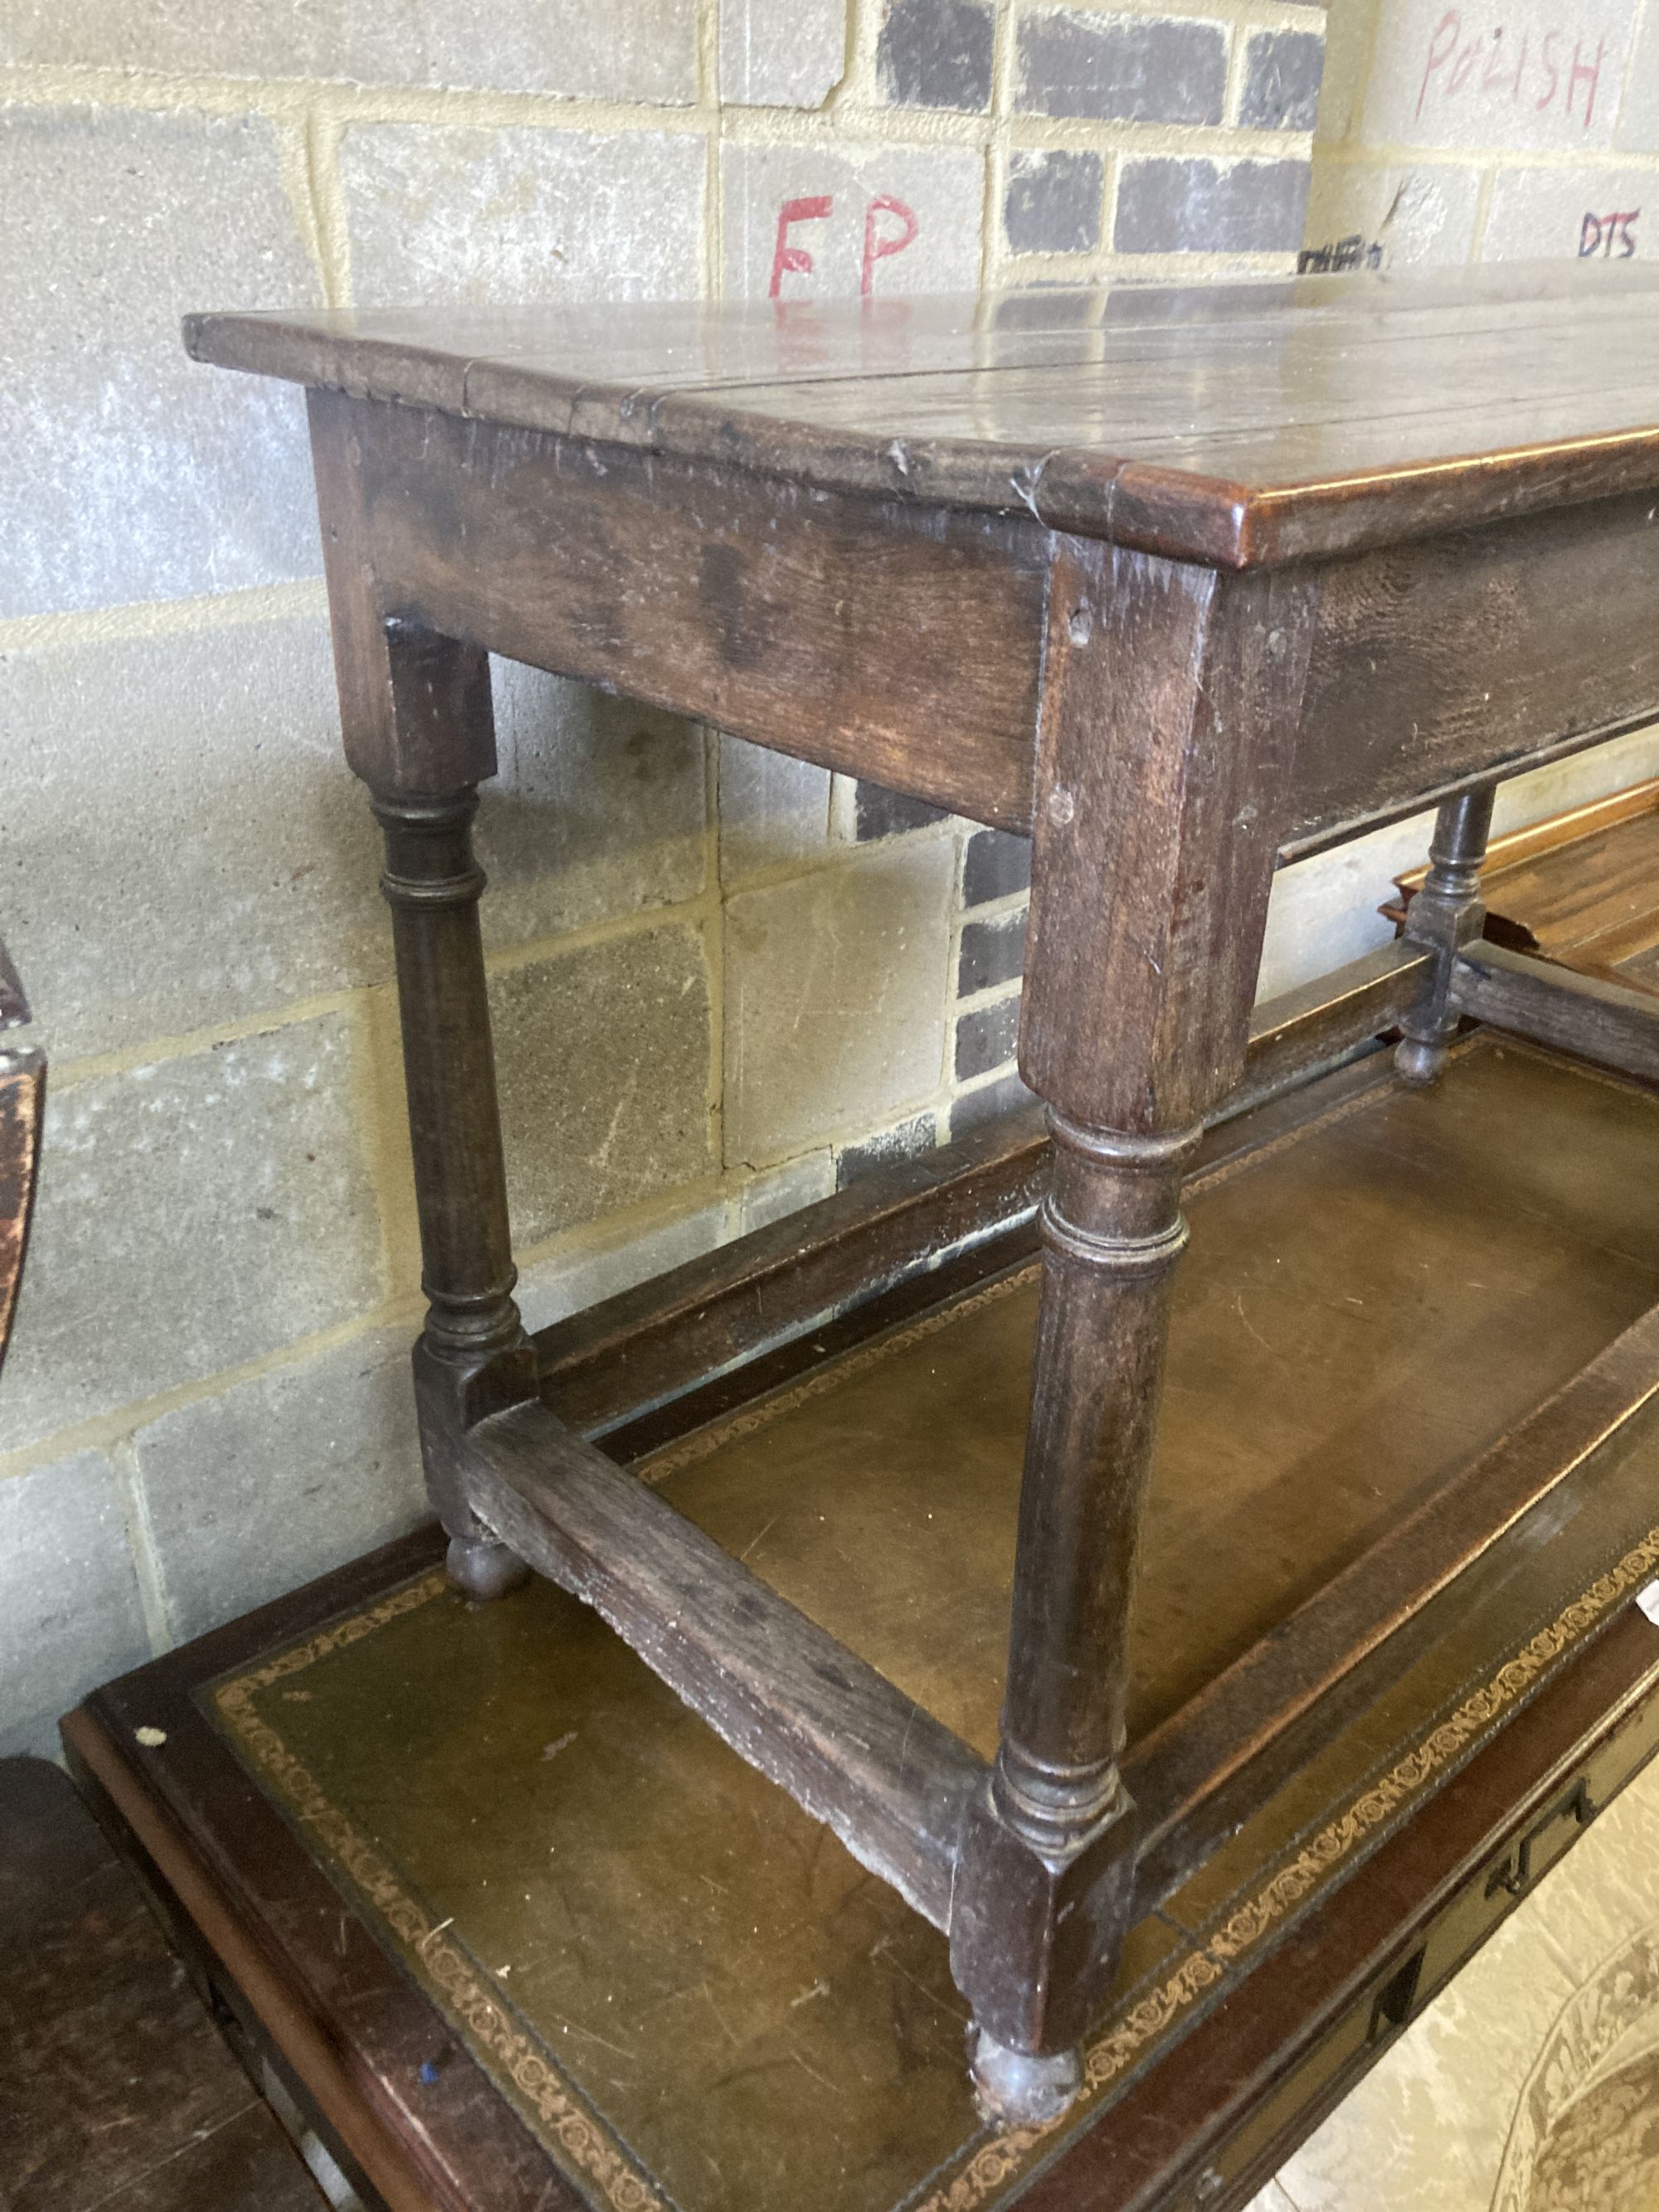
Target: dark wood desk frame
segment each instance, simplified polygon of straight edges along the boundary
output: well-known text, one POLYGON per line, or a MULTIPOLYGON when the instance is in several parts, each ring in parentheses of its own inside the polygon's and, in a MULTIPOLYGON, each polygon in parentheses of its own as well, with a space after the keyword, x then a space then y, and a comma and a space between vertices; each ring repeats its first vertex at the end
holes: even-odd
MULTIPOLYGON (((233 316, 190 325, 198 356, 307 383, 346 750, 385 830, 428 1316, 415 1356, 423 1453, 457 1583, 484 1598, 534 1567, 586 1599, 700 1714, 942 1929, 975 2019, 975 2075, 991 2108, 1030 2121, 1061 2109, 1076 2087, 1079 2037, 1109 1983, 1121 1936, 1421 1648, 1528 1509, 1659 1388, 1659 1311, 1645 1317, 1365 1564, 1333 1585, 1142 1745, 1125 1749, 1125 1618, 1154 1430, 1182 1179, 1211 1119, 1399 1024, 1404 1079, 1432 1080, 1459 1018, 1473 1016, 1644 1078, 1659 1075, 1659 1024, 1650 999, 1480 944, 1478 878, 1495 780, 1659 715, 1658 434, 1651 430, 1275 489, 1065 452, 1011 479, 1003 450, 892 453, 868 437, 778 442, 763 420, 660 399, 646 433, 630 398, 541 377, 509 405, 469 362, 450 390, 439 350, 387 374, 361 341, 233 316), (486 656, 492 651, 637 696, 1032 837, 1033 884, 1019 1065, 1048 1107, 1053 1158, 1041 1204, 1043 1274, 1000 1747, 991 1765, 607 1456, 568 1331, 530 1340, 517 1312, 470 833, 477 784, 495 770, 486 656), (1277 862, 1439 801, 1431 868, 1400 944, 1251 1018, 1269 890, 1277 862)), ((1043 1168, 1034 1146, 1018 1174, 994 1160, 978 1183, 872 1215, 736 1272, 655 1332, 659 1395, 799 1331, 841 1301, 928 1265, 970 1217, 1028 1200, 1043 1168)))

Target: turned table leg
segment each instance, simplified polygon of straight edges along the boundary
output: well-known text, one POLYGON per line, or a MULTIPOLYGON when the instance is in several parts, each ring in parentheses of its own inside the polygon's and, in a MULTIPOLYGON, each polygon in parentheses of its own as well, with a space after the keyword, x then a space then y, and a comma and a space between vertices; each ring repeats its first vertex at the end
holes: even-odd
POLYGON ((307 398, 344 747, 349 764, 367 786, 386 841, 382 887, 392 910, 404 1066, 428 1316, 414 1358, 422 1450, 429 1497, 451 1538, 447 1569, 455 1585, 478 1600, 501 1595, 529 1572, 470 1509, 459 1475, 459 1446, 465 1430, 489 1413, 536 1394, 534 1361, 514 1303, 506 1186, 478 914, 484 878, 470 842, 478 785, 497 769, 487 654, 479 647, 403 617, 383 605, 374 550, 373 500, 354 403, 319 389, 307 398))
POLYGON ((1000 2120, 1038 2124, 1061 2112, 1080 2085, 1083 2033, 1111 1986, 1133 1900, 1137 1818, 1120 1778, 1128 1688, 1128 1621, 1139 1528, 1152 1461, 1172 1275, 1185 1238, 1179 1188, 1205 1117, 1242 1075, 1278 835, 1316 609, 1314 585, 1295 576, 1225 578, 1112 547, 1066 541, 1057 551, 1051 582, 1034 813, 1033 885, 1019 1053, 1024 1079, 1050 1105, 1052 1187, 1042 1213, 1042 1275, 999 1753, 989 1781, 967 1813, 951 1911, 951 1969, 974 2013, 971 2053, 981 2101, 1000 2120))
POLYGON ((1438 808, 1425 880, 1407 908, 1406 931, 1411 940, 1433 948, 1437 955, 1415 1006, 1401 1024, 1404 1035, 1395 1052, 1395 1065, 1401 1079, 1416 1087, 1431 1084, 1443 1070, 1460 1016, 1451 1000, 1452 975, 1458 949, 1480 937, 1486 915, 1478 888, 1491 827, 1496 787, 1489 784, 1449 800, 1438 808))
POLYGON ((428 1313, 415 1358, 420 1427, 428 1492, 451 1539, 447 1562, 451 1582, 476 1600, 498 1596, 524 1580, 530 1571, 476 1518, 454 1474, 459 1431, 489 1408, 480 1395, 493 1390, 495 1403, 527 1394, 520 1370, 528 1355, 514 1290, 506 1188, 477 906, 486 880, 472 854, 470 833, 477 797, 471 787, 437 798, 375 793, 372 803, 385 835, 386 865, 380 882, 392 914, 404 1068, 428 1313))
POLYGON ((1199 1128, 1139 1136, 1081 1127, 1050 1112, 1054 1149, 1052 1188, 1042 1211, 1042 1276, 1001 1735, 988 1801, 973 1809, 953 1928, 958 1973, 975 2006, 973 2066, 985 2102, 1009 2117, 1037 2121, 1061 2110, 1080 2084, 1078 2039, 1115 1966, 1133 1869, 1133 1817, 1118 1775, 1124 1740, 1128 1607, 1138 1528, 1152 1457, 1172 1272, 1187 1238, 1178 1202, 1182 1171, 1201 1132, 1199 1128))

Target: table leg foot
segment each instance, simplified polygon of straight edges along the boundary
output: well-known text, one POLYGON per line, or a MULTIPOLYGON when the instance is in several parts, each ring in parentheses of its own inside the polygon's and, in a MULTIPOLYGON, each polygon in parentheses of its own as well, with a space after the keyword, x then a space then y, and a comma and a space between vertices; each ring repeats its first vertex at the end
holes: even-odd
POLYGON ((980 2110, 989 2123, 1001 2126, 1043 2126, 1059 2118, 1074 2100, 1082 2086, 1081 2054, 1075 2049, 1043 2056, 1012 2050, 975 2023, 968 2030, 970 2067, 980 2110))
POLYGON ((1449 1050, 1444 1041, 1407 1036, 1395 1049, 1395 1068, 1401 1082, 1414 1089, 1430 1086, 1437 1079, 1448 1062, 1449 1050))
POLYGON ((532 1571, 505 1544, 489 1537, 460 1535, 451 1538, 446 1559, 447 1577, 452 1587, 474 1603, 489 1602, 525 1584, 532 1571))

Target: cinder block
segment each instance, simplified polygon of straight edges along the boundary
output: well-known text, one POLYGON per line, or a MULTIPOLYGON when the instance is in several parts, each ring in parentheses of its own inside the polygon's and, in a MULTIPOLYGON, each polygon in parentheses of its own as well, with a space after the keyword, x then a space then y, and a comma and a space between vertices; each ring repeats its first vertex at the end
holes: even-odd
POLYGON ((1249 40, 1238 121, 1243 127, 1308 131, 1315 129, 1324 59, 1324 38, 1316 31, 1276 30, 1255 33, 1249 40))
POLYGON ((489 882, 481 909, 487 946, 520 945, 610 918, 696 897, 704 882, 706 795, 704 738, 701 726, 581 684, 498 659, 491 664, 500 775, 483 787, 475 843, 489 882))
POLYGON ((1152 16, 1097 15, 1057 9, 1025 16, 1018 28, 1018 108, 1056 117, 1214 125, 1223 120, 1227 77, 1227 33, 1221 24, 1152 16))
POLYGON ((1419 167, 1373 167, 1358 163, 1323 163, 1315 161, 1305 227, 1304 261, 1328 258, 1330 265, 1364 266, 1376 248, 1384 265, 1461 264, 1469 258, 1480 191, 1480 172, 1460 165, 1425 164, 1419 167))
POLYGON ((1301 244, 1310 165, 1300 161, 1241 160, 1224 161, 1205 158, 1152 157, 1126 161, 1121 173, 1115 232, 1116 250, 1127 252, 1263 252, 1292 251, 1301 244))
POLYGON ((743 1188, 737 1204, 735 1230, 744 1235, 794 1212, 832 1194, 837 1187, 835 1155, 827 1148, 820 1148, 757 1176, 743 1188))
POLYGON ((854 842, 870 842, 932 825, 946 818, 945 811, 919 799, 863 780, 855 780, 853 789, 853 822, 854 842))
POLYGON ((957 987, 959 995, 966 996, 1012 980, 1022 973, 1027 918, 1024 909, 989 921, 969 922, 963 927, 960 938, 957 987))
POLYGON ((524 1269, 514 1293, 527 1328, 535 1332, 711 1251, 726 1240, 730 1232, 727 1200, 718 1198, 690 1212, 572 1257, 561 1252, 524 1269))
POLYGON ((88 1054, 251 1014, 390 973, 389 939, 378 885, 377 841, 365 797, 341 757, 325 620, 319 615, 0 654, 0 730, 14 733, 4 769, 4 856, 0 858, 0 926, 27 979, 43 1040, 57 1056, 88 1054))
POLYGON ((137 1576, 130 1551, 118 1476, 103 1452, 86 1451, 0 1482, 0 1756, 57 1754, 57 1721, 91 1689, 142 1662, 149 1654, 137 1576))
POLYGON ((1644 10, 1632 62, 1624 88, 1622 103, 1615 127, 1614 143, 1619 148, 1633 151, 1659 151, 1659 11, 1644 10))
POLYGON ((1104 173, 1101 156, 1093 153, 1038 150, 1017 152, 1011 155, 1004 206, 1004 226, 1009 248, 1015 252, 1091 251, 1098 246, 1104 173))
POLYGON ((722 881, 731 883, 764 869, 822 856, 829 835, 832 779, 829 771, 723 733, 720 739, 719 775, 720 856, 722 881))
POLYGON ((890 0, 877 46, 878 74, 886 99, 898 105, 981 112, 990 105, 994 41, 994 9, 983 0, 890 0))
POLYGON ((954 856, 948 842, 878 846, 852 862, 732 897, 726 913, 726 1149, 728 1164, 774 1162, 820 1143, 835 1130, 879 1123, 930 1095, 940 1079, 948 945, 947 912, 954 856))
POLYGON ((514 1241, 525 1245, 708 1175, 717 1166, 708 1097, 711 1050, 709 991, 702 939, 693 927, 665 924, 559 951, 495 974, 490 993, 514 1241))
POLYGON ((985 1074, 1012 1058, 1017 1047, 1020 1000, 1018 994, 962 1015, 956 1023, 954 1067, 957 1080, 963 1083, 985 1074))
MULTIPOLYGON (((1650 726, 1548 764, 1498 785, 1494 810, 1493 831, 1499 836, 1628 788, 1659 775, 1659 725, 1650 726)), ((1425 853, 1431 817, 1425 816, 1418 850, 1425 853)))
POLYGON ((188 308, 317 304, 319 295, 280 179, 276 134, 265 118, 12 105, 0 129, 0 266, 7 271, 6 331, 0 382, 14 431, 0 491, 0 617, 230 590, 314 573, 319 568, 301 400, 297 392, 190 363, 179 344, 179 318, 188 308))
POLYGON ((1559 258, 1629 259, 1659 245, 1659 206, 1654 206, 1651 189, 1656 180, 1651 171, 1538 167, 1501 169, 1494 179, 1481 250, 1482 259, 1559 258))
POLYGON ((1625 0, 1579 0, 1559 19, 1446 6, 1442 0, 1390 0, 1377 10, 1374 47, 1364 106, 1363 136, 1373 143, 1455 148, 1560 151, 1612 145, 1637 13, 1625 0))
POLYGON ((34 1231, 0 1397, 0 1447, 14 1447, 278 1348, 370 1309, 382 1295, 380 1224, 353 1116, 352 1027, 345 1015, 331 1014, 175 1059, 84 1081, 49 1094, 34 1231))
POLYGON ((840 1147, 836 1158, 836 1188, 842 1190, 872 1173, 933 1149, 938 1140, 936 1115, 931 1110, 902 1121, 859 1142, 840 1147))
POLYGON ((137 1469, 172 1632, 183 1641, 264 1603, 415 1527, 428 1516, 418 1449, 410 1363, 411 1331, 384 1329, 179 1408, 138 1431, 135 1441, 137 1469))
MULTIPOLYGON (((27 977, 43 1040, 57 1055, 89 1054, 258 1013, 311 994, 385 979, 390 973, 389 922, 378 890, 379 843, 365 794, 341 754, 326 622, 320 614, 0 654, 0 730, 28 734, 5 765, 5 847, 0 857, 0 926, 27 977)), ((483 909, 488 943, 509 945, 699 893, 705 865, 703 739, 693 725, 501 661, 494 668, 501 775, 484 789, 477 843, 491 885, 483 909)))
POLYGON ((659 102, 688 102, 695 98, 695 0, 542 0, 532 9, 517 0, 452 0, 434 7, 421 0, 342 0, 326 7, 225 7, 217 0, 172 0, 164 7, 129 7, 118 0, 10 0, 0 24, 0 62, 258 78, 343 80, 362 84, 429 85, 659 102))
POLYGON ((721 152, 725 289, 732 297, 798 299, 973 289, 978 282, 983 191, 983 156, 970 148, 836 143, 835 146, 725 144, 721 152))
POLYGON ((605 136, 531 128, 474 129, 396 124, 353 125, 341 142, 340 168, 348 214, 354 289, 359 304, 696 296, 702 289, 701 239, 706 149, 702 137, 627 131, 605 136))
POLYGON ((964 908, 972 908, 1029 889, 1030 883, 1031 840, 1004 831, 981 828, 969 839, 963 866, 963 902, 964 908))
POLYGON ((847 0, 720 0, 719 87, 721 103, 813 109, 821 106, 843 76, 846 65, 847 0))
POLYGON ((1337 8, 1334 14, 1327 10, 1324 29, 1325 52, 1319 98, 1318 134, 1322 149, 1340 144, 1356 136, 1378 0, 1370 0, 1370 4, 1337 8))
POLYGON ((1258 1000, 1268 1000, 1340 967, 1392 938, 1395 932, 1377 911, 1396 869, 1410 868, 1425 860, 1433 817, 1431 813, 1387 828, 1279 871, 1274 879, 1257 987, 1258 1000))
POLYGON ((949 1116, 949 1139, 953 1144, 988 1121, 1031 1106, 1036 1098, 1013 1070, 959 1096, 951 1103, 949 1116))

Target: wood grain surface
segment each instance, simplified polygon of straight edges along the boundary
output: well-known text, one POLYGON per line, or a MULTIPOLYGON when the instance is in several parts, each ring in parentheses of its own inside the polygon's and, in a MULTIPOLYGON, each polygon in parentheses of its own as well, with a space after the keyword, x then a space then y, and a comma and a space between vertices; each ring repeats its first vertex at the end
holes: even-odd
POLYGON ((353 394, 685 459, 724 460, 821 489, 883 494, 902 502, 1028 514, 1052 526, 1177 557, 1238 568, 1353 549, 1659 483, 1659 287, 1640 264, 1550 264, 1180 288, 1139 285, 908 301, 620 304, 192 315, 185 330, 196 358, 353 394))
POLYGON ((167 1947, 138 1891, 61 1771, 40 1759, 0 1760, 0 2021, 4 2023, 4 2078, 0 2088, 0 2204, 17 2212, 323 2212, 325 2201, 271 2112, 252 2091, 167 1947))

